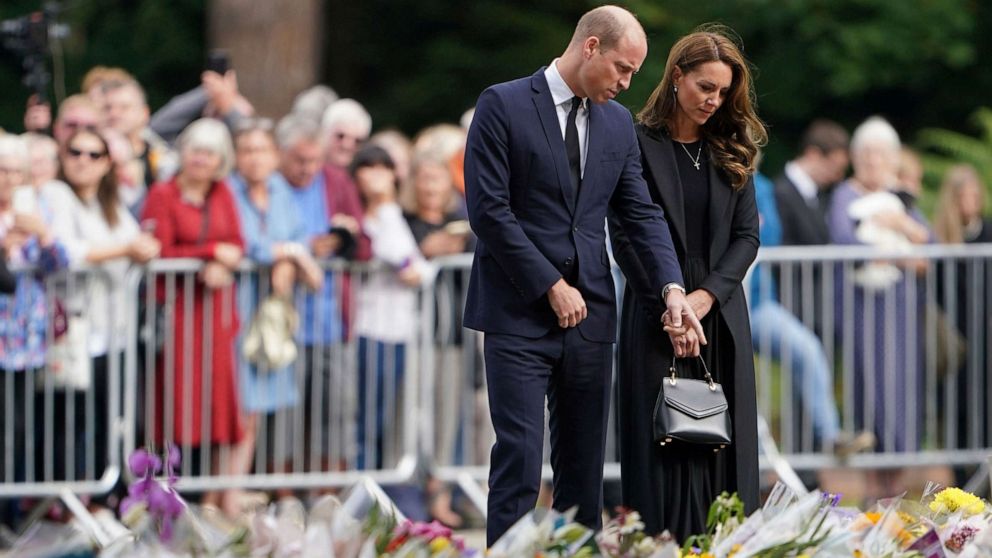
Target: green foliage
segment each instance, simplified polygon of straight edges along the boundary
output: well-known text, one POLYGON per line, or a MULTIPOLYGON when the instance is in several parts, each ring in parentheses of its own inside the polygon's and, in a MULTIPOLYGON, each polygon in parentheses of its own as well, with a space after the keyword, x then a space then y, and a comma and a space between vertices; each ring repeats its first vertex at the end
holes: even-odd
POLYGON ((983 107, 976 110, 970 119, 980 134, 976 137, 948 129, 934 128, 927 128, 920 131, 917 137, 917 142, 920 147, 930 151, 923 155, 924 166, 928 184, 939 185, 943 176, 950 167, 958 163, 968 163, 975 167, 982 178, 987 190, 992 186, 992 108, 983 107))
MULTIPOLYGON (((136 2, 125 0, 64 0, 60 21, 69 25, 70 34, 63 42, 65 73, 64 83, 67 94, 78 93, 83 75, 94 65, 120 66, 134 74, 147 90, 150 105, 156 109, 173 96, 197 85, 204 61, 206 17, 205 0, 143 0, 136 2)), ((0 107, 0 127, 21 132, 24 106, 29 91, 20 84, 20 60, 8 51, 0 48, 0 86, 5 101, 0 107)), ((6 19, 21 16, 41 8, 42 0, 4 0, 0 5, 0 18, 6 19)))
POLYGON ((746 518, 743 504, 736 492, 732 494, 724 491, 713 501, 708 511, 706 524, 707 528, 707 533, 689 536, 683 544, 683 554, 688 554, 693 547, 700 548, 702 553, 709 552, 714 542, 718 529, 728 529, 724 536, 741 524, 746 518))
MULTIPOLYGON (((721 21, 740 34, 747 57, 755 64, 760 116, 771 126, 771 144, 766 148, 765 171, 774 175, 793 152, 801 131, 814 117, 830 117, 851 128, 871 114, 883 114, 908 138, 921 128, 937 127, 965 132, 967 116, 984 103, 992 85, 992 68, 981 56, 992 51, 992 3, 969 0, 752 0, 701 2, 697 0, 630 0, 624 4, 637 13, 649 36, 649 57, 620 101, 636 112, 658 82, 671 43, 704 22, 721 21)), ((394 126, 411 133, 439 121, 456 121, 487 85, 529 75, 562 52, 581 13, 600 3, 587 0, 483 0, 459 3, 448 0, 372 0, 353 2, 326 1, 322 76, 343 95, 359 99, 370 108, 376 128, 394 126)), ((66 41, 66 86, 75 91, 84 72, 94 64, 120 65, 135 73, 148 90, 153 109, 197 83, 205 48, 206 4, 203 0, 68 0, 64 20, 72 26, 72 37, 66 41)), ((12 55, 0 53, 0 87, 7 102, 0 106, 0 126, 18 131, 27 91, 20 85, 20 65, 12 55)), ((41 0, 5 0, 0 7, 0 17, 9 18, 38 8, 41 0)))

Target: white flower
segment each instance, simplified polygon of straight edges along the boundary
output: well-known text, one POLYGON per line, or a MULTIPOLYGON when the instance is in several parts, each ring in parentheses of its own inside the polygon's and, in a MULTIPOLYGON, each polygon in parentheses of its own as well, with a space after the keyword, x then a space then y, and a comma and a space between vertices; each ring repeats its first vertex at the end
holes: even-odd
POLYGON ((641 517, 637 511, 631 511, 623 516, 623 521, 620 527, 620 535, 629 535, 641 531, 645 528, 645 524, 641 521, 641 517))
POLYGON ((645 557, 650 556, 655 553, 658 548, 655 539, 648 537, 644 537, 633 546, 633 550, 636 556, 640 557, 643 556, 645 557))

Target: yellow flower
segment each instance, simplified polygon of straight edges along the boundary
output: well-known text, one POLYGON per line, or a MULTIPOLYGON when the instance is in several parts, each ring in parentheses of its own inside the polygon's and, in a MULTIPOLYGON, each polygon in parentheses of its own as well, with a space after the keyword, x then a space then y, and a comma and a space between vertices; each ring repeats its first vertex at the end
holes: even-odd
POLYGON ((929 506, 932 512, 939 513, 945 511, 953 513, 963 509, 965 516, 970 516, 979 514, 983 512, 985 508, 985 503, 981 499, 974 495, 957 488, 952 487, 943 490, 937 494, 929 506))
POLYGON ((441 551, 445 550, 451 546, 451 541, 446 537, 438 537, 431 541, 429 547, 432 554, 441 552, 441 551))

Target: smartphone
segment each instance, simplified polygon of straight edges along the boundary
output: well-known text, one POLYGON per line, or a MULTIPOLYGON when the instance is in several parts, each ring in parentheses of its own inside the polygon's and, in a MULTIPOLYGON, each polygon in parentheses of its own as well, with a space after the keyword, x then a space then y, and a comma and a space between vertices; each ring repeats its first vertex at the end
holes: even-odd
POLYGON ((206 70, 215 72, 221 75, 225 75, 229 68, 229 57, 227 51, 220 49, 213 49, 208 54, 206 65, 206 70))
POLYGON ((35 214, 38 210, 38 206, 36 193, 33 187, 29 185, 18 186, 13 189, 11 201, 13 212, 23 214, 35 214))

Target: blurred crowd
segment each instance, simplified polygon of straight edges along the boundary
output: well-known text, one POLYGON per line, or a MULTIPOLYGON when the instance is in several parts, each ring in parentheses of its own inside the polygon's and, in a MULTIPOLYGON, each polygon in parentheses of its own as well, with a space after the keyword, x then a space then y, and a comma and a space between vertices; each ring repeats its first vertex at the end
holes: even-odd
MULTIPOLYGON (((251 102, 239 92, 235 73, 203 72, 201 85, 152 112, 140 83, 123 68, 94 67, 83 80, 82 90, 53 107, 30 99, 24 120, 25 134, 0 134, 0 242, 6 269, 31 268, 31 273, 0 272, 0 332, 1 402, 9 403, 2 431, 9 447, 23 448, 32 430, 25 407, 46 373, 58 374, 66 404, 50 405, 63 414, 107 407, 109 362, 120 357, 128 326, 123 282, 130 265, 177 257, 202 260, 195 284, 154 285, 155 306, 173 309, 166 344, 155 349, 158 390, 191 395, 157 401, 157 426, 148 439, 230 448, 225 474, 249 474, 259 432, 277 429, 259 426, 281 408, 304 406, 307 424, 330 420, 338 405, 312 396, 343 380, 333 347, 345 339, 356 342, 358 358, 356 398, 377 403, 359 406, 358 424, 379 425, 358 430, 358 443, 357 468, 381 468, 386 443, 382 428, 389 405, 383 386, 401 384, 408 350, 418 327, 416 293, 437 257, 473 251, 474 241, 465 217, 462 163, 470 111, 459 124, 436 124, 411 137, 377 123, 359 101, 339 98, 331 88, 318 85, 299 94, 290 113, 275 121, 257 116, 251 102), (48 274, 97 266, 107 279, 53 304, 45 285, 48 274), (380 262, 388 272, 374 275, 351 297, 348 282, 321 265, 332 259, 380 262), (245 259, 267 270, 249 281, 236 280, 245 259), (95 400, 70 404, 72 388, 88 390, 95 400), (201 409, 210 408, 209 431, 201 431, 201 409), (301 362, 305 381, 299 385, 295 371, 301 362), (299 343, 271 343, 281 336, 299 343), (200 389, 208 372, 211 389, 200 389), (375 408, 375 419, 360 414, 375 408)), ((927 243, 990 242, 992 227, 983 215, 985 186, 972 166, 956 165, 944 177, 935 214, 929 221, 918 208, 922 171, 919 156, 901 145, 895 129, 875 116, 850 133, 826 119, 811 123, 796 153, 777 180, 755 177, 763 245, 867 244, 892 248, 927 243)), ((919 448, 917 410, 901 406, 891 427, 893 400, 876 400, 874 430, 842 431, 821 329, 803 322, 796 314, 803 303, 784 299, 777 285, 790 279, 777 274, 772 281, 755 281, 750 303, 756 351, 791 360, 798 398, 811 415, 817 445, 843 454, 874 448, 884 428, 895 428, 895 452, 919 448)), ((923 356, 908 358, 914 350, 874 351, 863 340, 885 338, 894 327, 900 340, 925 335, 901 314, 894 322, 883 318, 892 299, 878 294, 908 288, 907 276, 923 272, 918 261, 861 266, 852 279, 860 288, 853 304, 880 317, 846 325, 876 332, 856 331, 855 366, 898 370, 904 391, 921 390, 923 356)), ((458 526, 445 489, 432 485, 427 495, 433 517, 458 526)), ((968 313, 962 296, 951 325, 961 336, 968 313)), ((219 496, 216 503, 237 514, 237 495, 219 496)), ((443 428, 455 428, 457 413, 440 409, 443 428)), ((920 296, 920 311, 949 311, 920 296)), ((0 480, 23 479, 27 472, 2 470, 0 480)), ((97 412, 94 431, 106 431, 108 416, 97 412)), ((860 396, 886 390, 858 389, 860 396)), ((105 446, 92 453, 106 457, 105 446)))
MULTIPOLYGON (((328 422, 341 405, 329 400, 344 375, 339 350, 342 340, 353 341, 363 358, 357 358, 357 401, 374 398, 377 417, 364 417, 366 406, 359 405, 356 431, 358 454, 351 466, 380 469, 387 453, 383 409, 397 404, 393 387, 402 381, 407 350, 417 327, 417 291, 429 273, 428 259, 471 251, 475 242, 465 219, 462 167, 466 128, 458 124, 439 124, 410 137, 387 127, 372 136, 373 118, 357 100, 340 98, 327 86, 316 86, 299 94, 290 113, 275 121, 257 116, 251 102, 239 92, 235 72, 203 72, 201 85, 152 112, 140 83, 123 68, 96 67, 86 74, 80 91, 52 108, 31 98, 24 119, 26 133, 0 135, 0 234, 7 266, 34 271, 11 275, 0 303, 0 367, 10 372, 0 384, 0 400, 17 402, 0 430, 21 457, 28 442, 63 448, 71 434, 45 432, 28 418, 22 394, 35 398, 35 386, 55 384, 55 398, 36 406, 55 410, 54 423, 102 433, 108 428, 108 360, 121 358, 128 325, 124 280, 130 266, 178 257, 203 261, 194 283, 154 284, 154 304, 143 305, 142 314, 170 314, 146 344, 153 344, 155 402, 147 440, 229 450, 221 474, 249 474, 258 432, 268 432, 270 448, 285 433, 258 423, 287 407, 306 406, 306 425, 328 422), (78 283, 54 304, 45 279, 61 271, 98 267, 104 280, 78 283), (379 271, 363 277, 361 289, 351 289, 349 274, 334 275, 326 261, 377 261, 379 271), (238 275, 246 260, 259 265, 260 274, 238 275)), ((54 466, 60 478, 97 478, 106 464, 104 436, 97 435, 96 462, 54 466)), ((233 515, 240 506, 239 494, 207 495, 233 515)), ((23 481, 31 472, 0 467, 0 479, 23 481)), ((433 514, 456 524, 444 501, 433 514)))

